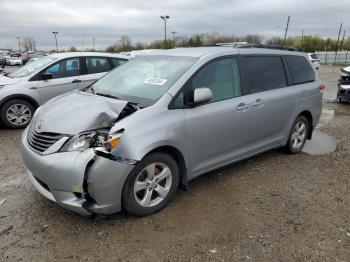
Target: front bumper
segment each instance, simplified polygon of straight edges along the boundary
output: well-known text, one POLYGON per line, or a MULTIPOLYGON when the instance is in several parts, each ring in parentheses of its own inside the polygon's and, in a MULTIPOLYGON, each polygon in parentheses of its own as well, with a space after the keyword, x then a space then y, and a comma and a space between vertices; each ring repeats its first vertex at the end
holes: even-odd
POLYGON ((82 215, 90 215, 94 213, 101 214, 112 214, 121 211, 121 196, 124 183, 134 166, 109 159, 102 156, 97 156, 92 148, 82 152, 62 152, 45 155, 41 155, 33 151, 28 144, 27 139, 28 127, 23 133, 21 141, 21 148, 22 158, 28 169, 27 174, 34 187, 45 197, 55 202, 59 205, 67 209, 82 215))
POLYGON ((341 83, 339 83, 338 86, 337 98, 339 99, 346 100, 350 100, 350 84, 347 84, 345 85, 341 83))

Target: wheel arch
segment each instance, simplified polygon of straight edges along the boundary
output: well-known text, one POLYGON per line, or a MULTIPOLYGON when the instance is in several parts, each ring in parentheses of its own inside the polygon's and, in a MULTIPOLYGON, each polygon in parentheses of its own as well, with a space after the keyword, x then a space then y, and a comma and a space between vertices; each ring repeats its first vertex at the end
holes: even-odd
POLYGON ((312 138, 312 134, 314 129, 313 124, 313 117, 310 111, 309 110, 305 110, 301 112, 300 112, 298 116, 302 116, 306 117, 309 123, 309 126, 312 128, 309 128, 308 133, 307 139, 311 139, 312 138))
POLYGON ((28 102, 36 109, 39 107, 39 103, 33 98, 27 95, 21 94, 14 94, 9 96, 8 96, 4 98, 4 99, 0 101, 0 109, 3 105, 3 104, 11 100, 16 99, 20 99, 24 100, 28 102))
POLYGON ((184 156, 180 150, 173 146, 167 145, 162 145, 164 146, 159 146, 153 149, 146 154, 147 155, 157 152, 165 153, 169 155, 174 158, 174 159, 177 163, 178 164, 180 177, 179 178, 180 183, 180 187, 186 190, 187 188, 187 181, 188 175, 186 163, 184 156))

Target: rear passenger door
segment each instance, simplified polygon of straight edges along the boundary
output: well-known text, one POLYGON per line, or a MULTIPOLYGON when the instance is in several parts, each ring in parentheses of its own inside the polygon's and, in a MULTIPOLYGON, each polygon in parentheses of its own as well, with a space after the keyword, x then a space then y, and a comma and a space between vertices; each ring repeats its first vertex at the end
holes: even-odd
POLYGON ((288 80, 282 56, 276 55, 251 55, 249 56, 243 56, 245 76, 247 81, 247 93, 246 100, 250 107, 249 116, 251 120, 250 129, 248 133, 248 145, 251 154, 281 144, 285 139, 290 127, 290 122, 294 114, 299 96, 298 90, 293 88, 292 86, 288 87, 288 80))
POLYGON ((112 67, 109 61, 109 57, 83 57, 83 58, 85 62, 84 64, 85 68, 84 76, 83 74, 80 78, 81 82, 78 85, 79 88, 84 88, 88 86, 103 76, 112 69, 112 67))

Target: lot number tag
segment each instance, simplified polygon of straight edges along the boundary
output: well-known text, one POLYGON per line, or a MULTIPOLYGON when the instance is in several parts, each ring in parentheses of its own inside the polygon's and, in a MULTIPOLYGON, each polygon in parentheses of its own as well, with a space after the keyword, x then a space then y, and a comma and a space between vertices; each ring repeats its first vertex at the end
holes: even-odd
POLYGON ((166 79, 154 78, 148 78, 143 82, 146 84, 148 84, 160 86, 164 85, 167 80, 166 79))

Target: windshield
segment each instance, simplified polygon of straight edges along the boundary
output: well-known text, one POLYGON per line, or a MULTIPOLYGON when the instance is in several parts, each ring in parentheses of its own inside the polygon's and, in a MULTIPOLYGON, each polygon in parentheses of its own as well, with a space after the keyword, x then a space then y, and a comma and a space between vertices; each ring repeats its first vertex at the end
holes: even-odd
POLYGON ((192 57, 168 56, 144 56, 142 57, 138 57, 117 68, 98 81, 92 86, 95 93, 111 94, 121 99, 144 105, 151 105, 165 93, 176 81, 197 59, 192 57))
POLYGON ((318 59, 318 58, 317 54, 312 54, 310 55, 312 59, 318 59))
POLYGON ((18 78, 27 76, 37 71, 39 71, 41 70, 54 61, 56 58, 48 56, 46 56, 25 65, 19 68, 13 72, 8 75, 8 77, 14 78, 18 78))

